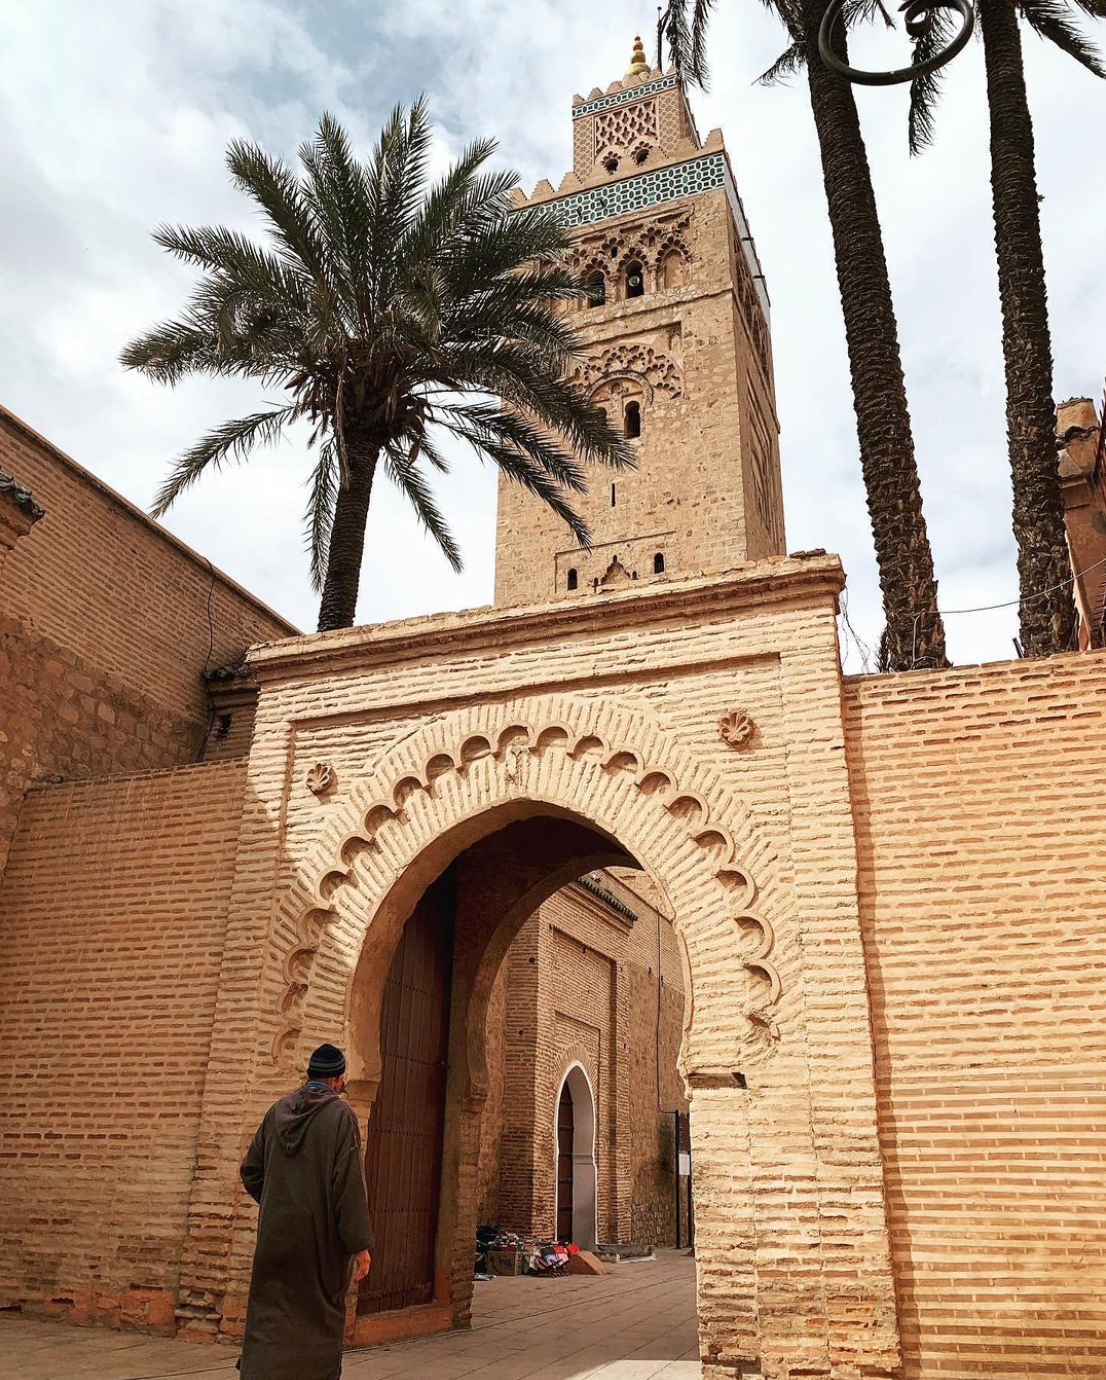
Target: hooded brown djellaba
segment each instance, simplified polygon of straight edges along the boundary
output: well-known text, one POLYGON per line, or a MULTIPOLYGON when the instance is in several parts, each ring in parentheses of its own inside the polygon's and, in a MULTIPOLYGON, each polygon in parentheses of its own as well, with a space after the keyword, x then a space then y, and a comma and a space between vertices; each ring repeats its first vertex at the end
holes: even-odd
POLYGON ((355 1255, 372 1248, 373 1240, 367 1202, 360 1135, 354 1114, 332 1085, 311 1079, 302 1087, 284 1096, 268 1110, 251 1143, 240 1170, 244 1186, 260 1207, 240 1371, 243 1380, 336 1380, 340 1375, 347 1297, 355 1255))

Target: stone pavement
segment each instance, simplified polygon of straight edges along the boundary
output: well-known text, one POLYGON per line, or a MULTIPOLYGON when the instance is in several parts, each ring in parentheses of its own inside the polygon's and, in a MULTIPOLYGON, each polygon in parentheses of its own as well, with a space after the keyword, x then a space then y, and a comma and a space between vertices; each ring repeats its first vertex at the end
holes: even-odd
MULTIPOLYGON (((501 1279, 477 1284, 472 1331, 347 1353, 342 1380, 698 1380, 694 1263, 683 1254, 668 1250, 655 1260, 617 1265, 608 1277, 567 1277, 561 1280, 501 1279)), ((5 1380, 204 1380, 237 1380, 233 1348, 13 1317, 0 1317, 0 1375, 5 1380)))

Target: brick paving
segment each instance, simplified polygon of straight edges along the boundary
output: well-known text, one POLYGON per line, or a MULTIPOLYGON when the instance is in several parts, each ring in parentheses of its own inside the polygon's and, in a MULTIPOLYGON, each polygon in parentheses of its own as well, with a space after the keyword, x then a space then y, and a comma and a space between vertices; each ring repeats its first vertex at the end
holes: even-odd
MULTIPOLYGON (((668 1250, 654 1260, 620 1265, 604 1278, 568 1277, 560 1280, 498 1279, 476 1286, 473 1329, 419 1341, 347 1352, 342 1380, 697 1380, 700 1373, 697 1351, 694 1264, 686 1255, 668 1250)), ((10 1380, 237 1380, 234 1350, 225 1347, 13 1317, 0 1318, 0 1375, 10 1380)))

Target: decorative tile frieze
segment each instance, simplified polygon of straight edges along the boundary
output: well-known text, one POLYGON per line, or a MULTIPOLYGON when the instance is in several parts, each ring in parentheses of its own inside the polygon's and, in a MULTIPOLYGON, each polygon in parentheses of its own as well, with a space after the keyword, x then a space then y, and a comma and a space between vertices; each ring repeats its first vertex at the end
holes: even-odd
POLYGON ((572 106, 573 120, 613 107, 626 104, 657 93, 674 89, 679 84, 676 74, 671 75, 633 86, 620 92, 616 92, 572 106))
POLYGON ((560 198, 551 203, 566 226, 570 228, 644 209, 673 200, 720 188, 725 189, 765 318, 769 319, 770 306, 759 264, 749 251, 752 238, 723 152, 712 152, 678 163, 659 168, 560 198))

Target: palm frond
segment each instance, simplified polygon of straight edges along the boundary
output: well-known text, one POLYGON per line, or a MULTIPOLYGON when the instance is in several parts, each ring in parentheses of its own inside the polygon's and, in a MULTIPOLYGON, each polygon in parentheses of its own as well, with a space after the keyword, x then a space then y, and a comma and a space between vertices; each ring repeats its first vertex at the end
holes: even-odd
POLYGON ((275 443, 285 427, 297 414, 297 407, 290 405, 271 407, 267 410, 222 423, 182 454, 175 462, 169 476, 159 488, 151 512, 156 517, 162 516, 177 497, 209 468, 219 469, 228 459, 243 463, 255 446, 275 443))
POLYGON ((1070 0, 1073 4, 1091 18, 1100 19, 1106 19, 1106 0, 1070 0))
POLYGON ((801 41, 793 41, 780 57, 763 73, 757 79, 757 83, 766 86, 783 84, 791 77, 802 70, 805 65, 805 44, 801 41))
POLYGON ((349 312, 348 325, 354 330, 367 328, 373 312, 371 241, 372 206, 365 169, 354 156, 346 133, 329 113, 324 113, 313 140, 300 147, 299 158, 307 174, 303 189, 303 195, 331 252, 331 259, 335 266, 334 287, 349 312))
POLYGON ((192 316, 186 315, 183 319, 161 323, 128 343, 120 353, 120 361, 125 368, 139 370, 155 380, 174 387, 188 373, 219 373, 215 342, 211 331, 192 316))
POLYGON ((228 147, 227 164, 235 183, 261 206, 283 255, 304 268, 317 280, 327 281, 330 270, 325 247, 296 177, 280 159, 267 156, 257 145, 237 139, 228 147))
POLYGON ((706 55, 706 35, 715 0, 672 0, 665 15, 663 36, 668 45, 670 60, 688 81, 705 90, 709 84, 709 67, 706 55))
MULTIPOLYGON (((944 71, 940 69, 915 78, 910 84, 910 99, 908 121, 908 140, 910 153, 915 157, 931 144, 935 134, 936 109, 939 100, 944 71)), ((960 21, 949 10, 932 8, 927 15, 927 21, 912 40, 912 62, 917 65, 928 61, 944 48, 953 35, 960 21)))
MULTIPOLYGON (((1066 0, 1019 0, 1019 8, 1026 21, 1040 37, 1050 41, 1097 76, 1106 78, 1106 67, 1099 51, 1074 23, 1066 0)), ((1096 17, 1104 17, 1096 12, 1097 7, 1088 9, 1085 3, 1082 8, 1096 17)))
POLYGON ((406 452, 395 445, 384 450, 384 461, 387 474, 410 502, 421 524, 436 542, 455 572, 461 573, 463 562, 460 550, 426 480, 417 467, 418 453, 413 449, 406 452))
POLYGON ((329 556, 329 545, 339 484, 336 444, 331 436, 319 447, 317 464, 310 479, 309 499, 303 516, 310 559, 310 577, 314 591, 321 591, 325 582, 329 556))
POLYGON ((562 485, 528 455, 520 451, 512 444, 500 442, 480 427, 468 427, 459 421, 452 423, 443 418, 443 422, 453 434, 466 441, 480 458, 492 460, 506 476, 538 498, 566 523, 580 545, 590 547, 590 532, 586 522, 566 499, 562 485))
POLYGON ((584 470, 573 454, 558 443, 554 436, 538 427, 519 414, 504 409, 491 402, 456 403, 441 409, 442 422, 471 442, 510 446, 529 459, 559 485, 576 492, 586 492, 587 484, 584 470))

